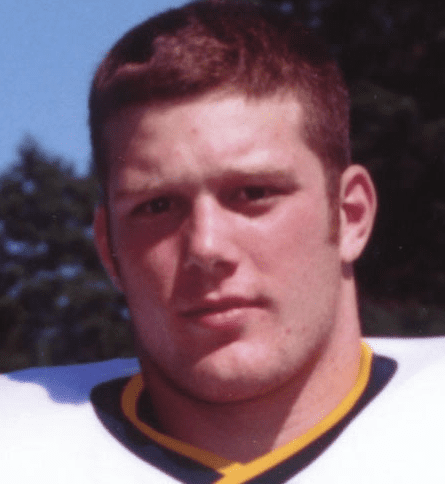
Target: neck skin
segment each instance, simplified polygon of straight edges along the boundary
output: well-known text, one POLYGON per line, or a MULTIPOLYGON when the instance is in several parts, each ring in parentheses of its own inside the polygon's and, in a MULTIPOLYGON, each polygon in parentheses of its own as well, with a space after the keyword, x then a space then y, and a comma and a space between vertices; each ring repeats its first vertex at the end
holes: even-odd
POLYGON ((359 369, 361 335, 353 277, 351 273, 343 282, 342 294, 336 326, 331 336, 314 360, 308 363, 306 368, 297 370, 295 377, 278 389, 256 399, 232 403, 210 403, 196 400, 173 387, 155 368, 149 366, 146 361, 142 364, 145 384, 149 390, 161 429, 164 433, 202 449, 207 450, 227 459, 240 462, 247 462, 292 441, 305 433, 337 407, 355 384, 359 369))

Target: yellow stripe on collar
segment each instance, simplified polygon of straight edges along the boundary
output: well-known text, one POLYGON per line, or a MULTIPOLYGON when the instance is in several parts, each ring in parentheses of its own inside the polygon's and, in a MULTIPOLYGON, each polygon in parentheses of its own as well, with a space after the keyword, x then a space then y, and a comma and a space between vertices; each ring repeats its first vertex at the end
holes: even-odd
POLYGON ((225 468, 224 471, 225 476, 214 483, 216 484, 240 484, 261 474, 302 450, 341 421, 354 406, 367 386, 370 377, 372 360, 372 349, 364 342, 362 342, 359 372, 355 385, 335 409, 307 432, 289 443, 243 465, 238 465, 231 468, 225 468))
POLYGON ((132 377, 123 390, 121 398, 121 407, 124 414, 137 429, 147 436, 163 446, 203 464, 208 467, 221 472, 220 469, 224 468, 234 463, 208 451, 203 450, 159 432, 140 420, 137 414, 137 403, 143 391, 144 387, 143 379, 141 374, 137 374, 132 377))
POLYGON ((140 420, 137 414, 137 402, 144 388, 141 374, 133 376, 124 389, 121 398, 121 404, 123 412, 130 422, 144 434, 159 444, 221 473, 222 477, 214 484, 241 484, 265 472, 302 450, 328 431, 343 419, 354 406, 363 393, 368 383, 370 377, 372 360, 372 350, 366 343, 362 341, 359 373, 355 385, 335 409, 317 424, 304 434, 285 445, 273 450, 258 458, 244 464, 225 459, 211 452, 203 450, 159 432, 140 420))

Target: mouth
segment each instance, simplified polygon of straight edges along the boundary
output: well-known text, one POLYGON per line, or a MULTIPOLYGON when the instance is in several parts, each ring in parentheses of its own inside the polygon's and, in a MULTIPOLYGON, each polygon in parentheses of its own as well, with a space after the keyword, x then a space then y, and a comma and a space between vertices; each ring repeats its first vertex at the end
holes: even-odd
POLYGON ((232 327, 240 325, 248 316, 250 312, 262 308, 265 304, 260 300, 247 299, 236 297, 231 297, 213 301, 204 301, 178 312, 181 319, 189 321, 193 321, 205 326, 214 327, 232 327))

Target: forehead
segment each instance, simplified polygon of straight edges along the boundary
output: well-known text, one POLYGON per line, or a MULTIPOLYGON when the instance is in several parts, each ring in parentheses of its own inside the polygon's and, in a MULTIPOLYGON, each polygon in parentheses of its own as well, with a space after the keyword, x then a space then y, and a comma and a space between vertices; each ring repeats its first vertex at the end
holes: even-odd
POLYGON ((309 154, 318 162, 317 156, 309 151, 301 136, 303 119, 302 106, 291 96, 276 96, 268 98, 248 99, 243 95, 232 96, 213 95, 180 104, 152 108, 148 106, 133 106, 125 108, 107 123, 105 133, 109 156, 111 185, 129 182, 131 177, 133 184, 149 172, 153 177, 174 178, 187 172, 191 175, 198 170, 202 176, 209 172, 214 175, 229 168, 248 172, 258 170, 274 169, 273 164, 279 164, 282 169, 291 169, 296 158, 309 154))
POLYGON ((297 128, 302 117, 302 107, 291 95, 262 98, 248 98, 242 94, 230 96, 216 93, 192 101, 177 103, 171 103, 159 106, 135 105, 124 107, 105 124, 105 141, 112 146, 114 150, 122 151, 127 148, 121 144, 128 141, 129 136, 140 136, 143 130, 145 139, 149 132, 152 136, 152 140, 160 134, 177 138, 180 132, 170 130, 166 131, 162 129, 167 125, 171 127, 182 124, 182 128, 188 127, 191 133, 205 125, 208 131, 224 126, 227 131, 227 137, 231 136, 236 141, 246 135, 261 130, 271 130, 279 124, 288 123, 297 128))

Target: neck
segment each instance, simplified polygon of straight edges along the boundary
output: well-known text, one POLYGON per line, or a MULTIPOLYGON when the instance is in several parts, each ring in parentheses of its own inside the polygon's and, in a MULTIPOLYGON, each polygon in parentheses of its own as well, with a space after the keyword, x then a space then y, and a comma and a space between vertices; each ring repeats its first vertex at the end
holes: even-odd
POLYGON ((296 372, 293 378, 277 389, 255 399, 221 404, 199 400, 179 390, 173 385, 155 368, 145 362, 143 366, 145 383, 149 389, 161 428, 164 433, 202 449, 207 450, 227 459, 242 462, 247 462, 287 443, 304 434, 337 407, 353 387, 357 379, 360 360, 360 333, 354 283, 352 279, 346 290, 352 298, 339 298, 344 301, 349 299, 349 304, 340 305, 338 323, 333 332, 306 367, 296 372))

